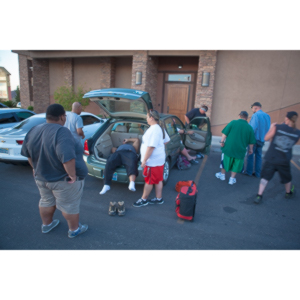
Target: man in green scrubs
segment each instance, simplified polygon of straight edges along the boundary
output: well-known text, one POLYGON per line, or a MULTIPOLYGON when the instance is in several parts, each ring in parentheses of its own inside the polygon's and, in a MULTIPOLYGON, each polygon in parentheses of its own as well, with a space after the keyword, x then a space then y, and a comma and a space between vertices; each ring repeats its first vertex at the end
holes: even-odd
POLYGON ((216 173, 215 176, 221 180, 225 180, 225 171, 231 171, 231 176, 228 183, 232 185, 236 183, 236 173, 241 172, 244 162, 244 158, 249 144, 249 154, 253 154, 253 146, 256 142, 256 141, 253 129, 247 122, 248 117, 248 113, 246 111, 242 111, 239 115, 239 119, 231 121, 222 131, 221 143, 222 151, 224 155, 223 163, 223 167, 220 172, 216 173))

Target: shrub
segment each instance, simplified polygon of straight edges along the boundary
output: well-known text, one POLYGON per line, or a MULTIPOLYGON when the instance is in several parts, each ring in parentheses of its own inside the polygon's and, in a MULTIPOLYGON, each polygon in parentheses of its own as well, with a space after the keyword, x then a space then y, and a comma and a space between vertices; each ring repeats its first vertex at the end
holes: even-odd
POLYGON ((28 108, 26 109, 33 111, 34 110, 33 106, 28 106, 28 108))
POLYGON ((2 103, 8 107, 13 108, 11 107, 15 107, 14 103, 12 101, 8 100, 9 101, 5 101, 2 103))
POLYGON ((73 87, 65 85, 60 87, 54 92, 54 96, 55 102, 62 105, 66 111, 71 111, 72 109, 72 104, 75 102, 79 102, 82 104, 83 110, 89 103, 89 99, 83 99, 84 94, 86 93, 83 88, 83 87, 79 86, 77 90, 77 92, 73 91, 73 87))

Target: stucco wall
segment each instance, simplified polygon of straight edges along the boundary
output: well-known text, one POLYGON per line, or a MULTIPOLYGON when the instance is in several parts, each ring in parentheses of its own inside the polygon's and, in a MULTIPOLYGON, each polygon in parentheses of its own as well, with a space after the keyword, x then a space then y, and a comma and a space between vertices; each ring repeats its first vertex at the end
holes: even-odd
POLYGON ((251 118, 252 112, 249 106, 256 101, 261 102, 263 111, 270 114, 272 122, 282 122, 286 111, 295 110, 300 113, 300 51, 217 51, 217 58, 216 75, 211 118, 213 135, 221 135, 221 131, 232 119, 236 119, 241 110, 246 110, 251 118))

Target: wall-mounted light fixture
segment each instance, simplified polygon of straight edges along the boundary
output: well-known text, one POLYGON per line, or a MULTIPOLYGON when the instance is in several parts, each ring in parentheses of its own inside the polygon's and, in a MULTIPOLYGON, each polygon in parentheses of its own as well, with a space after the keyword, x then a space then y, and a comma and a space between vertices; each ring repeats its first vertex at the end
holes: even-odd
POLYGON ((202 86, 206 87, 209 86, 210 74, 209 72, 202 72, 202 86))
POLYGON ((142 72, 137 71, 136 74, 136 85, 141 85, 142 83, 142 72))
POLYGON ((182 64, 179 64, 178 67, 180 69, 183 67, 182 64))

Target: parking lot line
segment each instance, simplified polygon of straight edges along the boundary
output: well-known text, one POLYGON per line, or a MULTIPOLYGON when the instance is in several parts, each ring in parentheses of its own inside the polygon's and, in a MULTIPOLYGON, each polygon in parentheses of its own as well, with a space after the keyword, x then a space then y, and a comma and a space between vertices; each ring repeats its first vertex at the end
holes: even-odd
POLYGON ((197 186, 200 179, 200 177, 203 171, 205 165, 208 158, 208 156, 207 154, 204 158, 200 168, 199 169, 195 178, 194 181, 196 184, 197 186))
POLYGON ((300 171, 300 167, 292 160, 291 159, 291 163, 300 171))

